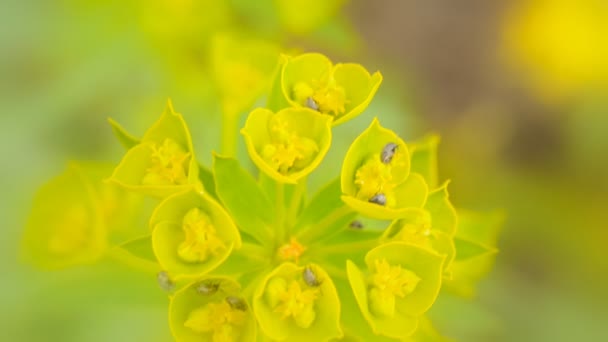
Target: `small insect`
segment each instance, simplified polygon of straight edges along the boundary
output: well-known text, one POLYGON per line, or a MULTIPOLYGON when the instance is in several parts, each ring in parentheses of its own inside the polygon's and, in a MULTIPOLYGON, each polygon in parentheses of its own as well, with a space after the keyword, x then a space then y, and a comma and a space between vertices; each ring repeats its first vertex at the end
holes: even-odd
POLYGON ((166 271, 160 271, 157 275, 157 281, 159 285, 163 290, 167 292, 171 292, 174 288, 174 284, 173 282, 166 271))
POLYGON ((219 288, 220 284, 219 282, 218 282, 207 281, 199 283, 196 287, 196 291, 200 294, 207 295, 211 295, 217 292, 219 288))
POLYGON ((392 142, 387 143, 382 150, 381 155, 381 161, 385 164, 386 164, 390 163, 394 156, 398 148, 398 145, 392 142))
POLYGON ((307 99, 306 97, 306 103, 305 103, 307 107, 316 111, 319 111, 320 109, 318 104, 312 97, 308 97, 307 99))
POLYGON ((355 220, 350 223, 349 227, 353 229, 360 229, 364 228, 364 226, 362 222, 358 220, 355 220))
POLYGON ((236 309, 234 310, 246 311, 248 307, 245 301, 242 299, 238 297, 233 296, 229 296, 225 298, 226 302, 230 305, 231 308, 236 309))
POLYGON ((317 277, 310 267, 306 267, 303 272, 303 278, 305 283, 309 286, 313 287, 317 287, 321 285, 321 283, 317 278, 317 277))
POLYGON ((386 205, 386 202, 387 200, 385 195, 381 193, 378 193, 370 198, 369 201, 369 202, 384 206, 386 205))

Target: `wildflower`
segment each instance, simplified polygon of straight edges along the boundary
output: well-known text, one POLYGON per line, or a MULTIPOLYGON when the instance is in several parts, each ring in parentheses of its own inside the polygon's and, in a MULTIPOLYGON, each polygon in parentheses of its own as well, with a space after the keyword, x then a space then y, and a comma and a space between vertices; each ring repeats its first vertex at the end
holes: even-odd
POLYGON ((311 108, 329 116, 333 119, 333 125, 337 125, 347 121, 362 113, 371 101, 382 81, 382 76, 378 71, 371 76, 368 71, 359 64, 349 63, 333 64, 326 56, 316 53, 306 53, 295 57, 287 58, 283 65, 280 75, 280 82, 282 95, 291 106, 311 108))
POLYGON ((230 217, 221 206, 207 195, 190 190, 167 197, 155 210, 150 221, 152 232, 152 243, 154 252, 161 267, 176 279, 184 277, 194 277, 203 275, 219 265, 227 258, 233 248, 239 248, 241 244, 240 235, 230 217))
POLYGON ((368 268, 368 272, 362 272, 356 264, 351 261, 347 261, 347 268, 348 278, 358 305, 365 319, 370 325, 374 333, 393 338, 403 339, 413 334, 417 327, 419 317, 430 308, 438 294, 441 284, 441 274, 445 258, 427 249, 400 242, 391 242, 377 247, 368 252, 365 257, 365 262, 368 268))
POLYGON ((339 324, 340 312, 340 302, 335 288, 331 279, 323 269, 315 264, 307 266, 314 274, 319 283, 312 286, 307 282, 304 276, 306 268, 292 263, 283 263, 267 275, 257 288, 253 297, 254 312, 262 330, 269 337, 276 340, 302 341, 319 340, 328 340, 334 338, 340 338, 343 334, 339 324))
POLYGON ((294 183, 311 172, 318 166, 328 150, 331 142, 331 119, 312 110, 303 108, 286 108, 274 114, 270 110, 260 108, 251 112, 242 131, 250 157, 260 169, 271 177, 283 183, 294 183))
POLYGON ((379 121, 375 118, 370 127, 356 139, 349 149, 344 160, 341 176, 342 200, 355 210, 366 216, 379 219, 393 219, 404 215, 409 209, 422 207, 426 200, 428 188, 424 180, 420 175, 410 172, 410 156, 407 144, 393 132, 380 126, 379 121), (385 149, 392 143, 390 160, 383 158, 383 152, 386 156, 385 149))
POLYGON ((175 338, 180 341, 244 341, 253 340, 256 335, 256 324, 252 313, 244 299, 239 284, 233 280, 223 277, 207 277, 198 280, 178 291, 171 299, 169 310, 169 318, 171 330, 175 338), (197 289, 204 283, 219 284, 217 290, 212 293, 202 293, 197 289))
POLYGON ((170 194, 182 191, 200 183, 198 179, 199 168, 194 156, 190 134, 188 128, 181 115, 174 112, 171 102, 168 102, 167 107, 161 117, 145 134, 139 143, 128 150, 110 178, 112 182, 130 190, 157 197, 164 197, 170 194))

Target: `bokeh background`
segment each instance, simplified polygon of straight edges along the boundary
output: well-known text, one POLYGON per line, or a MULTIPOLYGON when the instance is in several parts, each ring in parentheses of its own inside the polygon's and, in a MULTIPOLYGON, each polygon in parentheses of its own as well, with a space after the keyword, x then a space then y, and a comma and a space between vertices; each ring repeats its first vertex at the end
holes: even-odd
POLYGON ((217 33, 233 32, 277 44, 285 51, 321 51, 337 61, 360 62, 370 70, 381 70, 385 80, 370 108, 358 119, 337 128, 336 144, 311 182, 313 189, 337 174, 345 148, 375 115, 409 141, 432 131, 440 133, 440 177, 451 180, 451 195, 456 207, 479 210, 503 209, 508 215, 499 243, 500 252, 494 270, 481 282, 474 302, 456 298, 444 304, 452 318, 437 325, 447 335, 465 341, 608 341, 608 295, 608 2, 601 0, 375 0, 304 0, 220 1, 168 0, 148 1, 4 0, 0 5, 0 127, 1 236, 0 241, 0 335, 11 341, 170 341, 166 320, 166 298, 151 275, 138 273, 110 261, 58 271, 42 271, 22 261, 20 250, 22 235, 36 189, 63 170, 68 160, 103 160, 117 163, 123 153, 105 119, 111 116, 139 135, 161 112, 168 96, 190 124, 199 156, 209 166, 211 151, 219 149, 221 110, 211 68, 212 40, 217 33))

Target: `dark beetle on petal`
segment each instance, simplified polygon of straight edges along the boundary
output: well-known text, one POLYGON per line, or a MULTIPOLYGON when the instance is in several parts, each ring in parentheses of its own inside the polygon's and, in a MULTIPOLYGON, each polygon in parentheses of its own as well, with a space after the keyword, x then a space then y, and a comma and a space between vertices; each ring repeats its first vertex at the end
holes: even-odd
POLYGON ((196 291, 200 294, 207 295, 211 295, 217 292, 221 283, 217 282, 205 281, 207 282, 202 282, 197 285, 196 287, 196 291))
POLYGON ((246 303, 243 299, 233 296, 229 296, 225 298, 226 301, 233 309, 242 311, 246 311, 248 307, 246 303))
POLYGON ((358 220, 355 220, 350 223, 349 227, 353 229, 360 229, 364 228, 364 226, 362 222, 358 220))
POLYGON ((316 111, 320 111, 318 110, 320 109, 317 103, 312 97, 308 97, 307 99, 306 97, 306 105, 307 107, 316 111))
POLYGON ((381 155, 381 161, 385 164, 386 164, 390 163, 392 159, 398 148, 398 145, 392 142, 387 143, 382 150, 381 155))
POLYGON ((313 287, 317 287, 321 285, 315 274, 310 267, 306 267, 303 272, 303 278, 305 283, 309 286, 313 287))
POLYGON ((157 281, 159 285, 163 290, 167 292, 171 292, 174 288, 174 284, 166 271, 160 271, 157 275, 157 281))
POLYGON ((385 195, 381 193, 378 193, 370 198, 369 201, 369 202, 384 206, 386 205, 386 202, 387 200, 385 195))

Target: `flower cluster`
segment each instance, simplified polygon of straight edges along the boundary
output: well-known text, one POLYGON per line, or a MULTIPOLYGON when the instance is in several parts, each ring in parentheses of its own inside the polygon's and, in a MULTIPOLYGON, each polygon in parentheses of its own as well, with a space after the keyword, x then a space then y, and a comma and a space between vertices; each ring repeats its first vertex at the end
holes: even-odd
MULTIPOLYGON (((409 144, 376 119, 354 141, 343 159, 341 174, 311 198, 306 197, 307 176, 317 168, 332 145, 332 128, 364 112, 383 80, 380 73, 371 74, 359 64, 334 64, 322 54, 308 53, 293 57, 282 56, 268 98, 267 107, 251 110, 242 131, 250 158, 260 172, 256 178, 231 156, 214 155, 211 169, 197 162, 188 125, 169 103, 158 121, 139 140, 111 120, 112 128, 128 151, 105 182, 94 183, 137 197, 146 196, 160 200, 149 218, 148 230, 136 239, 121 243, 117 248, 134 258, 145 259, 158 270, 158 283, 170 294, 169 320, 172 333, 177 341, 252 341, 256 339, 286 341, 334 340, 346 337, 364 341, 390 339, 413 341, 441 340, 426 314, 443 290, 471 296, 476 281, 486 272, 496 251, 495 217, 471 213, 457 214, 448 197, 448 182, 438 183, 436 153, 439 140, 435 135, 409 144)), ((40 191, 26 236, 27 249, 39 251, 38 259, 76 262, 95 258, 108 243, 105 228, 115 224, 116 213, 103 214, 100 190, 89 184, 76 167, 40 191), (58 190, 74 192, 73 200, 48 208, 43 205, 58 190), (81 192, 87 201, 77 200, 81 192), (41 232, 42 219, 47 223, 41 232)), ((115 202, 127 211, 125 194, 115 202)))

